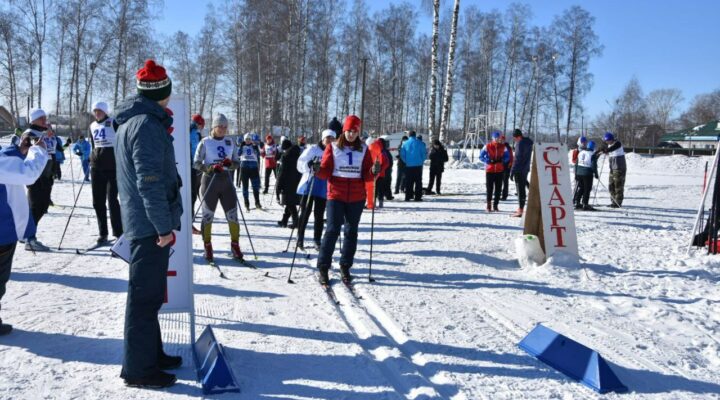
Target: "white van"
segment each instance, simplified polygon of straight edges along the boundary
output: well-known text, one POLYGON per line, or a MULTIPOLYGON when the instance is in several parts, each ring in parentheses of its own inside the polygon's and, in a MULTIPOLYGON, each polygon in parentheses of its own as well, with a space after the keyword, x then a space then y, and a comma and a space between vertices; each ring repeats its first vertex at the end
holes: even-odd
POLYGON ((393 133, 385 135, 379 136, 388 142, 388 149, 395 159, 399 153, 399 148, 401 140, 403 136, 407 136, 407 133, 403 132, 396 132, 398 133, 393 133))

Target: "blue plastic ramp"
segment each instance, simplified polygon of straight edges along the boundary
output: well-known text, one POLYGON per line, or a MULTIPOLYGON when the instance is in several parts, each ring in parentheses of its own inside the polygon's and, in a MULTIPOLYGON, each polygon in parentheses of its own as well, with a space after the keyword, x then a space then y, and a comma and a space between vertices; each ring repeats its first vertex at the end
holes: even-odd
POLYGON ((222 347, 218 342, 210 326, 207 326, 196 342, 193 346, 193 351, 198 379, 202 383, 203 394, 216 394, 228 392, 240 392, 240 389, 228 363, 222 347))
POLYGON ((533 330, 518 344, 519 347, 548 365, 571 378, 580 382, 600 393, 616 392, 620 393, 627 392, 628 388, 622 383, 599 353, 538 323, 533 330))

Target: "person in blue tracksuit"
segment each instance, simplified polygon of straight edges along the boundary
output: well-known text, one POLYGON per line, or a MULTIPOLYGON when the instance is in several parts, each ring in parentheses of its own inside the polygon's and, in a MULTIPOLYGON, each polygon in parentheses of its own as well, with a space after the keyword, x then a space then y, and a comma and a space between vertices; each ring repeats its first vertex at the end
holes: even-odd
MULTIPOLYGON (((33 217, 30 212, 29 205, 25 193, 25 186, 33 184, 40 176, 46 167, 49 157, 45 149, 45 143, 40 141, 35 145, 31 145, 30 137, 26 134, 17 144, 7 147, 0 151, 0 221, 4 221, 0 226, 0 301, 6 290, 6 285, 10 276, 13 258, 18 240, 31 238, 35 236, 36 225, 33 217)), ((0 318, 0 336, 12 332, 12 325, 4 324, 0 318)))
POLYGON ((61 167, 65 160, 64 145, 62 139, 58 136, 56 136, 56 154, 55 152, 57 169, 54 172, 54 178, 59 181, 62 179, 62 171, 61 167))
POLYGON ((400 157, 405 165, 405 201, 422 201, 423 188, 422 181, 422 171, 424 162, 427 157, 427 151, 425 143, 417 138, 416 132, 410 131, 408 140, 404 143, 400 149, 400 157))
POLYGON ((316 249, 320 248, 324 223, 324 219, 326 206, 327 188, 327 180, 313 176, 313 180, 309 179, 313 175, 312 166, 315 162, 321 160, 326 147, 331 145, 335 141, 336 133, 330 129, 325 129, 321 135, 321 142, 306 148, 299 157, 297 163, 297 170, 303 174, 297 189, 297 194, 302 196, 300 204, 301 208, 297 235, 298 247, 304 250, 304 240, 305 232, 309 219, 310 214, 314 209, 314 234, 313 239, 316 249), (312 192, 309 193, 311 184, 312 184, 312 192))
POLYGON ((257 144, 253 142, 253 133, 246 133, 243 138, 244 140, 238 143, 238 157, 240 160, 240 178, 245 208, 249 211, 249 184, 252 185, 253 194, 255 202, 256 209, 263 209, 260 200, 260 185, 259 164, 260 150, 257 144))
MULTIPOLYGON (((194 160, 197 148, 201 140, 203 139, 202 132, 205 126, 205 120, 200 114, 194 114, 191 119, 189 136, 190 140, 190 159, 192 164, 194 160)), ((195 210, 195 204, 199 194, 202 172, 191 167, 191 200, 192 210, 195 210)), ((199 230, 193 227, 193 233, 200 234, 199 230)))
POLYGON ((80 157, 83 171, 84 175, 84 181, 89 183, 90 163, 90 159, 91 147, 89 142, 85 140, 84 135, 80 135, 77 140, 72 146, 72 150, 74 154, 80 157))

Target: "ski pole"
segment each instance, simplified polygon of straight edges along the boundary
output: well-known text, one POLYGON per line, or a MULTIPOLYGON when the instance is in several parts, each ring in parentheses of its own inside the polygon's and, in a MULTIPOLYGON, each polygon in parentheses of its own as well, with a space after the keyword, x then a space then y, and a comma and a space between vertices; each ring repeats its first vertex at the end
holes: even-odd
POLYGON ((213 173, 206 189, 202 197, 199 205, 192 218, 191 223, 193 223, 203 205, 203 204, 208 193, 212 186, 212 184, 217 174, 213 173))
POLYGON ((81 184, 76 197, 75 198, 74 203, 73 205, 67 221, 60 241, 58 245, 57 250, 61 250, 61 245, 63 241, 65 236, 71 219, 73 215, 83 187, 84 187, 85 180, 83 180, 81 184))
MULTIPOLYGON (((374 228, 374 219, 375 211, 377 204, 373 203, 373 207, 371 211, 371 229, 370 248, 369 263, 368 282, 375 282, 375 280, 372 276, 372 262, 373 250, 374 228)), ((373 198, 375 197, 377 180, 379 175, 376 175, 373 180, 373 198)), ((380 161, 376 160, 376 164, 380 161)))
MULTIPOLYGON (((312 189, 315 181, 314 176, 314 171, 310 175, 311 182, 310 183, 307 197, 305 206, 303 209, 303 216, 301 214, 298 229, 298 235, 300 230, 300 226, 302 226, 306 225, 309 218, 309 204, 311 208, 312 200, 312 189)), ((299 240, 296 240, 296 243, 289 273, 287 283, 294 283, 291 279, 292 272, 293 270, 299 244, 299 240)), ((289 238, 288 245, 289 247, 290 240, 289 238)), ((292 232, 291 235, 292 238, 292 232)))
POLYGON ((704 173, 703 184, 703 191, 704 193, 705 189, 707 181, 708 163, 708 161, 706 161, 704 173))
MULTIPOLYGON (((310 183, 308 193, 305 199, 305 204, 301 205, 301 212, 306 213, 308 203, 310 202, 312 190, 314 182, 314 172, 310 174, 310 183)), ((286 248, 283 252, 285 253, 289 251, 289 248, 295 227, 293 227, 287 242, 286 248)), ((300 221, 301 225, 303 219, 301 215, 300 221)), ((299 232, 299 226, 298 229, 299 232)), ((308 218, 309 220, 309 215, 308 218)))
MULTIPOLYGON (((241 216, 251 248, 253 255, 254 259, 257 260, 258 258, 255 251, 246 221, 246 220, 238 199, 237 192, 234 191, 236 196, 236 204, 241 216)), ((228 178, 232 187, 232 177, 228 173, 228 178)))
POLYGON ((271 194, 271 199, 270 204, 272 204, 275 198, 275 194, 277 189, 278 183, 277 171, 279 168, 279 163, 277 163, 273 173, 275 180, 271 194))
POLYGON ((71 182, 73 193, 73 198, 77 197, 76 196, 75 186, 74 179, 74 173, 72 156, 73 154, 72 149, 70 152, 70 160, 71 178, 71 182))
POLYGON ((599 178, 598 181, 599 185, 601 185, 607 190, 612 202, 620 208, 621 207, 619 203, 618 203, 613 195, 605 185, 599 178))
MULTIPOLYGON (((601 163, 600 170, 598 174, 598 182, 601 182, 602 173, 604 168, 604 162, 607 156, 606 154, 603 154, 603 160, 601 163)), ((593 206, 597 205, 596 201, 598 188, 599 188, 599 185, 597 185, 594 192, 593 199, 593 206)))

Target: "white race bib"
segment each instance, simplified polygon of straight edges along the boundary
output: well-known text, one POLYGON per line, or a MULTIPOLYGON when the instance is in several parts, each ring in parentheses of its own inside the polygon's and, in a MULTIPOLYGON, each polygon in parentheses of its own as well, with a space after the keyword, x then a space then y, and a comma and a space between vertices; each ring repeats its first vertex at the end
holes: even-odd
POLYGON ((246 145, 241 147, 240 148, 239 153, 240 151, 239 157, 242 163, 243 162, 257 162, 258 160, 257 154, 253 145, 246 145))
POLYGON ((350 178, 354 178, 358 179, 362 177, 362 163, 365 153, 367 150, 367 146, 363 143, 361 151, 355 151, 350 148, 340 149, 334 142, 332 144, 334 167, 332 175, 337 177, 350 178))
POLYGON ((92 136, 94 145, 97 149, 98 148, 114 147, 115 141, 116 133, 113 126, 113 121, 111 118, 107 118, 106 120, 101 123, 95 122, 91 123, 90 128, 90 132, 92 136))
POLYGON ((204 164, 207 165, 215 164, 221 162, 226 158, 232 158, 235 149, 235 145, 231 139, 215 139, 211 137, 208 137, 202 140, 205 151, 205 157, 204 164))
POLYGON ((56 154, 57 139, 53 136, 54 137, 50 137, 44 136, 43 140, 46 146, 47 152, 48 154, 52 155, 56 154))
POLYGON ((578 158, 578 166, 590 168, 592 167, 592 157, 593 153, 590 151, 584 150, 579 153, 578 158))
POLYGON ((266 145, 264 151, 265 149, 265 158, 274 158, 277 151, 277 146, 273 144, 274 145, 266 145))

